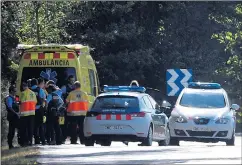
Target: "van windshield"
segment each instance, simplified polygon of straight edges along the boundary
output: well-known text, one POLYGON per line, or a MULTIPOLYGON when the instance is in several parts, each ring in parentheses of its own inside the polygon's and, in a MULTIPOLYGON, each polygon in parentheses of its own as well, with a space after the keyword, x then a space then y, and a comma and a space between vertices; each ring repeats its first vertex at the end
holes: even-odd
POLYGON ((22 72, 22 76, 21 83, 24 82, 25 82, 29 79, 33 78, 37 78, 41 77, 47 81, 50 80, 52 80, 56 82, 56 85, 60 87, 66 84, 68 76, 73 75, 75 78, 76 80, 76 71, 74 67, 37 67, 24 67, 22 72))

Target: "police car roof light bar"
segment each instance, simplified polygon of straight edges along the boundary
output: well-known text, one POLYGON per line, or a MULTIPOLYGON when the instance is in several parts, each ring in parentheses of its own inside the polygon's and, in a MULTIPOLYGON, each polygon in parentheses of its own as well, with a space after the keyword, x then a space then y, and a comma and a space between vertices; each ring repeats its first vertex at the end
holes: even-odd
POLYGON ((222 88, 220 84, 216 83, 210 83, 196 82, 191 82, 188 84, 188 88, 201 89, 221 89, 222 88))
POLYGON ((114 91, 119 92, 138 92, 143 93, 147 90, 143 87, 131 86, 104 86, 103 90, 105 91, 103 92, 116 92, 114 91))

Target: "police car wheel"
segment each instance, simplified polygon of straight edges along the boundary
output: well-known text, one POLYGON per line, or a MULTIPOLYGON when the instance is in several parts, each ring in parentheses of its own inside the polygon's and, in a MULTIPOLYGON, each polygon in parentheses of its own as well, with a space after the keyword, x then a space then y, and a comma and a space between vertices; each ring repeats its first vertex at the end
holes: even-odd
POLYGON ((226 141, 226 145, 229 146, 234 146, 235 144, 235 133, 233 132, 232 138, 226 141))
POLYGON ((85 139, 85 146, 94 146, 95 141, 91 139, 87 139, 86 141, 85 139))
POLYGON ((166 139, 158 142, 159 146, 168 146, 170 143, 170 132, 168 127, 166 130, 166 139))
POLYGON ((170 141, 170 145, 173 146, 179 146, 179 139, 175 138, 172 138, 171 136, 170 141))
POLYGON ((144 146, 152 146, 153 136, 153 130, 151 126, 150 126, 147 137, 145 139, 143 143, 144 146))
POLYGON ((103 141, 99 144, 101 144, 101 146, 111 146, 112 141, 106 140, 107 141, 103 141))

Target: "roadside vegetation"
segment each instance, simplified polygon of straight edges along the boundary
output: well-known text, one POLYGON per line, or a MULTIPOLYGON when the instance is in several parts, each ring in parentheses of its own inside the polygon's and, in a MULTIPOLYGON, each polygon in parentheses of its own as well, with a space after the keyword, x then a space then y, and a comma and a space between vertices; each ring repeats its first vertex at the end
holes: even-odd
MULTIPOLYGON (((64 44, 79 43, 89 45, 92 49, 91 53, 96 63, 101 85, 107 84, 111 85, 124 84, 129 84, 131 80, 136 79, 142 85, 159 89, 161 98, 166 98, 166 83, 165 74, 167 69, 174 68, 193 68, 194 81, 219 82, 228 92, 232 103, 236 103, 242 105, 242 33, 242 6, 240 2, 167 2, 163 1, 159 2, 95 2, 73 1, 66 2, 50 1, 17 2, 5 1, 1 3, 1 62, 2 76, 1 89, 2 145, 6 145, 6 133, 7 131, 6 112, 3 100, 7 93, 8 86, 15 81, 18 68, 19 55, 15 48, 19 43, 28 44, 60 43, 64 44)), ((242 114, 241 111, 238 115, 238 130, 241 130, 242 114)))

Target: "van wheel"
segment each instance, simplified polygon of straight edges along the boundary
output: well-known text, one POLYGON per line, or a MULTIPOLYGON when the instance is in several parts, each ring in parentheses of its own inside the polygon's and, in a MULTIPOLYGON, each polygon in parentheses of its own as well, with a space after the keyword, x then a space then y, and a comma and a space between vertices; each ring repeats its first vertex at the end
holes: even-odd
POLYGON ((99 144, 102 146, 111 146, 112 141, 108 140, 104 141, 103 141, 99 144))
POLYGON ((95 141, 91 139, 86 139, 84 143, 85 143, 85 146, 94 146, 95 141))
POLYGON ((170 143, 170 132, 168 127, 166 130, 166 136, 165 140, 160 141, 158 142, 159 146, 168 146, 170 143))
POLYGON ((143 146, 152 146, 153 136, 153 131, 151 126, 150 126, 147 137, 145 139, 143 143, 143 146))
POLYGON ((234 146, 235 144, 235 134, 233 130, 233 133, 232 138, 226 141, 226 145, 229 146, 234 146))
POLYGON ((178 138, 172 138, 171 136, 170 141, 170 145, 173 146, 179 146, 179 142, 178 138))

